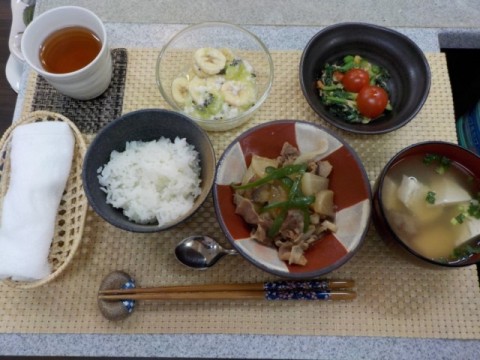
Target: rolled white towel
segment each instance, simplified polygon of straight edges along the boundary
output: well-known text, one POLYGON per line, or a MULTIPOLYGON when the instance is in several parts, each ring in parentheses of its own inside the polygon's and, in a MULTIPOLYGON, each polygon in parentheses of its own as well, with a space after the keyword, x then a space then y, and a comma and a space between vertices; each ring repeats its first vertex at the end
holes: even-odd
POLYGON ((70 171, 73 157, 75 139, 68 124, 61 122, 39 122, 19 126, 13 130, 11 139, 10 172, 10 180, 7 192, 4 198, 0 227, 0 278, 10 277, 14 280, 39 280, 51 274, 51 268, 48 262, 49 251, 54 234, 56 215, 70 171))

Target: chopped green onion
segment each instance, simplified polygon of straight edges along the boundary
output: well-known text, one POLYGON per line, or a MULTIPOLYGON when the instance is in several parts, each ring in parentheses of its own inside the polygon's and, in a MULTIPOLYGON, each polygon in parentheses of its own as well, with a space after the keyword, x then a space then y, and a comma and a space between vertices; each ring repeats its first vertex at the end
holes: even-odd
POLYGON ((435 161, 439 160, 439 155, 436 154, 426 153, 423 159, 423 163, 427 165, 429 165, 433 163, 435 161))
POLYGON ((436 193, 432 191, 428 191, 425 200, 430 204, 435 204, 436 198, 436 193))
POLYGON ((455 217, 451 220, 452 225, 456 225, 461 224, 463 223, 466 217, 467 216, 463 213, 461 213, 455 217))
POLYGON ((430 165, 437 161, 438 165, 435 170, 438 174, 444 174, 445 172, 450 166, 452 162, 449 158, 436 154, 428 153, 424 156, 423 160, 423 164, 430 165))
POLYGON ((446 170, 450 167, 451 163, 451 160, 446 157, 442 156, 440 159, 440 164, 436 169, 435 171, 439 174, 444 174, 446 170))
POLYGON ((467 211, 469 215, 476 218, 476 219, 480 219, 480 205, 478 201, 474 200, 473 199, 470 203, 467 211))

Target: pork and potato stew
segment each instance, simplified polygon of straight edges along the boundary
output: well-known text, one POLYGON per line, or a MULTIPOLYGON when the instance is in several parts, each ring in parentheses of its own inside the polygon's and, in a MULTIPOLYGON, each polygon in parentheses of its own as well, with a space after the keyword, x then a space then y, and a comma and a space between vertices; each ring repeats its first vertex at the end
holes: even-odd
POLYGON ((327 233, 336 231, 334 195, 333 191, 329 189, 329 176, 332 170, 332 166, 328 161, 317 159, 328 150, 328 142, 324 139, 319 142, 319 147, 313 152, 301 154, 297 148, 286 142, 278 158, 268 158, 254 155, 241 183, 232 185, 234 192, 234 203, 236 207, 236 213, 243 217, 246 222, 252 226, 252 238, 264 245, 277 247, 280 259, 291 264, 306 265, 305 251, 314 243, 321 240, 327 233))

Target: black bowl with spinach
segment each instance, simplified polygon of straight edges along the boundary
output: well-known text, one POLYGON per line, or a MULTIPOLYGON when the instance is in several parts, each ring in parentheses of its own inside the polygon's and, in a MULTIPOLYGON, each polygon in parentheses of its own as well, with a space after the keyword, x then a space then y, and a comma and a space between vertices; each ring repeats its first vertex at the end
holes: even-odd
POLYGON ((406 124, 415 117, 422 107, 429 93, 431 80, 431 74, 429 65, 421 49, 408 37, 394 30, 375 25, 362 23, 342 23, 327 27, 316 34, 307 44, 301 56, 299 72, 300 83, 305 98, 314 111, 323 119, 340 129, 359 134, 382 134, 398 129, 406 124), (367 59, 387 71, 390 77, 386 84, 392 109, 380 118, 367 124, 348 122, 341 118, 332 114, 321 100, 317 86, 317 81, 326 65, 339 62, 348 55, 358 55, 367 59))

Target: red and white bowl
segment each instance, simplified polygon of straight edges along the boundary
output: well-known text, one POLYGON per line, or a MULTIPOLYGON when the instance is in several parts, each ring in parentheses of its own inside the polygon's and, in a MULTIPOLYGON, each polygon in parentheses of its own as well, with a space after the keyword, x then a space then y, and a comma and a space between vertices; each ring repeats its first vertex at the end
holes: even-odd
POLYGON ((251 263, 269 273, 286 278, 314 278, 330 272, 345 264, 358 250, 364 241, 370 222, 372 206, 372 195, 369 181, 364 168, 357 154, 346 142, 322 126, 310 122, 289 120, 278 120, 253 127, 241 135, 230 144, 219 160, 213 191, 215 210, 221 227, 227 238, 234 248, 251 263), (330 187, 334 192, 334 202, 336 206, 335 221, 339 229, 335 234, 330 234, 307 250, 305 254, 308 262, 306 266, 290 265, 278 258, 277 249, 262 245, 250 237, 251 228, 240 215, 235 214, 231 184, 240 182, 251 160, 253 154, 273 158, 279 155, 283 144, 287 141, 298 148, 301 153, 316 150, 316 142, 321 138, 327 138, 329 146, 324 158, 334 166, 330 177, 330 187))

